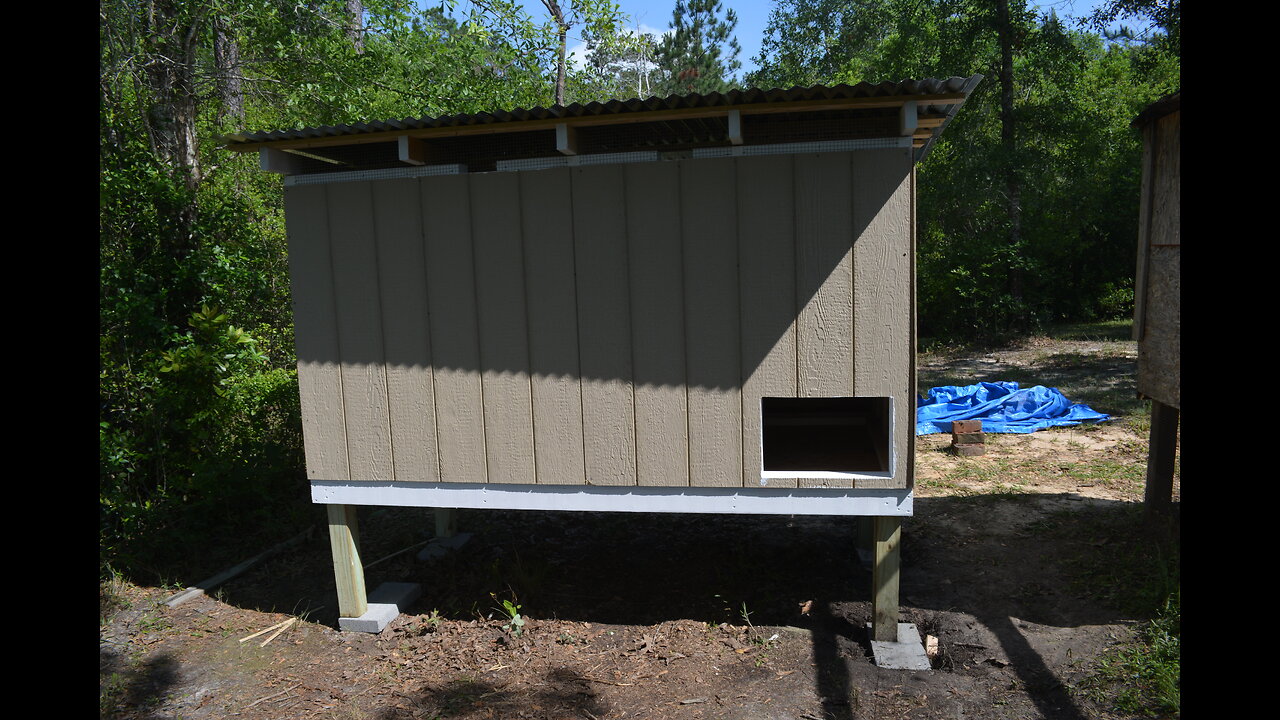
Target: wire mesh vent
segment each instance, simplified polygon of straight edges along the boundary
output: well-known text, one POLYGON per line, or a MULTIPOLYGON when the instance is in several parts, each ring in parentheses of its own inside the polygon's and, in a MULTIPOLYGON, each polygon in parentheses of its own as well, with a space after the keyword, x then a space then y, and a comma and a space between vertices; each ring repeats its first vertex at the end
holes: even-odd
POLYGON ((556 124, 546 124, 524 129, 513 127, 459 135, 398 138, 390 135, 351 144, 284 150, 292 155, 291 177, 324 177, 329 179, 296 182, 342 182, 354 172, 386 172, 392 174, 357 176, 361 178, 415 177, 438 173, 508 171, 612 163, 649 162, 669 157, 714 157, 899 147, 911 147, 911 138, 899 137, 900 112, 889 107, 798 112, 767 112, 741 116, 739 136, 730 138, 729 112, 699 110, 688 115, 668 115, 641 122, 572 125, 574 155, 562 155, 557 144, 556 124), (413 146, 412 157, 406 157, 406 142, 413 146))

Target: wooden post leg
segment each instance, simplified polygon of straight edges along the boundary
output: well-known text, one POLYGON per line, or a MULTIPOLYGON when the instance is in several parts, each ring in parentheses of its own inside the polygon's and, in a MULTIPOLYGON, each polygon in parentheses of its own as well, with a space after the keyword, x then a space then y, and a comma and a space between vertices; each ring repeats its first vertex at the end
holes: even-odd
POLYGON ((456 533, 455 513, 453 508, 437 508, 434 510, 435 518, 435 537, 440 538, 448 538, 453 537, 456 533))
POLYGON ((894 642, 898 641, 900 540, 901 518, 889 516, 875 516, 873 530, 875 549, 872 584, 873 596, 873 641, 894 642))
POLYGON ((335 571, 340 617, 356 618, 363 616, 367 610, 367 599, 364 575, 359 550, 359 533, 356 506, 331 504, 327 506, 331 548, 335 571))
POLYGON ((874 550, 874 539, 873 530, 874 518, 869 516, 861 516, 856 518, 856 546, 859 551, 864 551, 868 554, 873 554, 874 550))
POLYGON ((1166 515, 1171 508, 1171 504, 1179 413, 1178 409, 1153 400, 1148 461, 1144 503, 1147 515, 1166 515))

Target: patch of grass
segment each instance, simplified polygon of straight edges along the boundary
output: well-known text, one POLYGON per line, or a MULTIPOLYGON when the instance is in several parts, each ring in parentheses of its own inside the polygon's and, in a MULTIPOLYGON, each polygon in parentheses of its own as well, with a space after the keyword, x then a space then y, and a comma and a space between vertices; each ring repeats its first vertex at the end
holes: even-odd
POLYGON ((929 478, 925 479, 917 479, 916 484, 922 488, 947 490, 949 496, 958 497, 964 497, 974 495, 975 491, 971 488, 960 484, 952 480, 945 478, 940 479, 936 478, 929 478))
POLYGON ((1096 484, 1117 489, 1127 489, 1142 488, 1145 484, 1146 466, 1109 459, 1095 459, 1088 462, 1070 465, 1067 470, 1067 476, 1083 481, 1091 481, 1096 484))
POLYGON ((1003 463, 986 460, 974 460, 967 458, 960 458, 948 477, 958 481, 997 483, 1005 473, 1003 463))
POLYGON ((1062 324, 1049 327, 1045 333, 1050 337, 1062 340, 1097 341, 1129 341, 1132 337, 1132 319, 1062 324))
POLYGON ((1155 525, 1145 523, 1141 504, 1127 504, 1122 507, 1106 510, 1068 511, 1042 521, 1038 526, 1046 535, 1064 540, 1071 552, 1059 559, 1070 582, 1076 591, 1137 619, 1149 619, 1155 616, 1168 598, 1178 592, 1180 551, 1177 520, 1155 525))
POLYGON ((117 710, 124 701, 128 688, 127 680, 123 675, 114 672, 107 676, 100 678, 100 713, 102 717, 109 717, 117 710))
POLYGON ((1155 717, 1180 717, 1180 592, 1174 592, 1165 602, 1157 617, 1143 626, 1135 643, 1115 648, 1104 655, 1085 685, 1085 692, 1096 700, 1106 702, 1120 712, 1155 717))
POLYGON ((113 614, 118 610, 131 608, 132 604, 125 596, 126 582, 122 575, 108 565, 106 577, 100 580, 100 626, 105 625, 113 614))
POLYGON ((1010 498, 1026 494, 1026 488, 1021 484, 1016 482, 1012 483, 996 482, 994 486, 990 490, 989 494, 997 497, 1010 498))

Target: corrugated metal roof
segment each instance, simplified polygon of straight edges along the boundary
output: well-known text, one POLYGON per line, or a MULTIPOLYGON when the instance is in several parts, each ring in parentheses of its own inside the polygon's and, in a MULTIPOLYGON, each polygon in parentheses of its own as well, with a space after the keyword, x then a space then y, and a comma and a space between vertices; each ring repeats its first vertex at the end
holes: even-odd
MULTIPOLYGON (((366 122, 286 130, 229 134, 221 138, 231 150, 241 145, 429 129, 514 123, 510 130, 518 130, 521 122, 539 120, 561 120, 698 108, 735 107, 745 108, 753 105, 798 103, 806 101, 875 99, 918 99, 927 106, 927 96, 960 94, 967 97, 983 76, 975 75, 967 78, 925 79, 848 85, 799 87, 765 90, 754 88, 702 94, 671 95, 664 98, 633 99, 549 107, 519 108, 514 110, 366 122)), ((951 103, 938 107, 936 112, 953 115, 961 103, 951 103)))

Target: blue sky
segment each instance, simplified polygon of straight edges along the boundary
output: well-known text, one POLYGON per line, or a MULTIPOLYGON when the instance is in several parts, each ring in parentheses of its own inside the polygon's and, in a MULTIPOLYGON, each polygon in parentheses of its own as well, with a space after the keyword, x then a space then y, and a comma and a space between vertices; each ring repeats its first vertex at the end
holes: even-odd
MULTIPOLYGON (((722 0, 726 8, 733 8, 738 17, 737 36, 742 49, 739 59, 743 64, 742 73, 755 69, 751 59, 758 54, 773 4, 772 0, 722 0)), ((639 23, 642 31, 659 34, 667 29, 676 0, 618 0, 623 10, 639 23)), ((1042 12, 1054 9, 1061 18, 1072 17, 1082 17, 1088 15, 1103 0, 1058 0, 1050 2, 1030 2, 1042 12)), ((538 0, 524 0, 525 5, 536 18, 544 11, 538 0)), ((571 47, 581 44, 571 41, 571 47)))
MULTIPOLYGON (((771 0, 722 0, 724 7, 733 9, 739 18, 736 33, 741 49, 739 59, 742 64, 740 75, 756 69, 752 59, 758 54, 771 11, 775 3, 771 0)), ((666 32, 676 0, 617 0, 623 11, 632 17, 632 27, 658 35, 666 32)), ((1040 2, 1032 0, 1029 5, 1044 13, 1052 9, 1063 19, 1085 17, 1106 0, 1047 0, 1040 2)), ((546 9, 539 0, 518 0, 534 19, 546 19, 546 9)), ((584 56, 584 47, 580 37, 570 31, 569 52, 574 52, 579 60, 584 56)), ((419 5, 437 5, 436 0, 419 0, 419 5)), ((459 12, 470 4, 465 0, 458 0, 459 12)), ((1133 29, 1140 30, 1145 29, 1145 24, 1139 24, 1133 29)))

